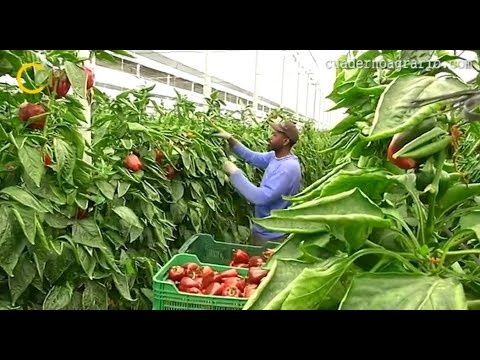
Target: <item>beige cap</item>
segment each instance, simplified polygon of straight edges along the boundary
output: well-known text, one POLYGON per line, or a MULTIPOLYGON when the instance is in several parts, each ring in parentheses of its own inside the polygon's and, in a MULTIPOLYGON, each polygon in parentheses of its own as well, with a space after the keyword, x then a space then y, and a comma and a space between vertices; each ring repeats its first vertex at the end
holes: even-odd
POLYGON ((292 142, 294 144, 298 141, 299 135, 299 134, 298 130, 295 124, 291 122, 283 122, 281 123, 272 123, 271 126, 273 129, 286 135, 292 142))

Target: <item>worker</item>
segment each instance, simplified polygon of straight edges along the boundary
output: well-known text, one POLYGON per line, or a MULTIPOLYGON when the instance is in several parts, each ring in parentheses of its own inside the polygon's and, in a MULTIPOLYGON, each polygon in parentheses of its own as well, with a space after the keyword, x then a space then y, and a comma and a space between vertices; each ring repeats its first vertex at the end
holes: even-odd
MULTIPOLYGON (((301 167, 298 157, 292 153, 292 148, 298 140, 299 134, 297 127, 291 122, 270 124, 274 131, 269 143, 271 151, 265 152, 254 152, 233 137, 233 135, 221 129, 215 136, 228 140, 230 147, 234 153, 255 167, 265 170, 260 186, 253 185, 232 161, 224 161, 223 170, 229 177, 231 183, 240 194, 248 201, 254 205, 254 217, 263 218, 270 216, 272 210, 279 209, 285 209, 290 206, 290 202, 283 199, 283 196, 293 196, 299 192, 302 180, 301 167)), ((264 245, 267 241, 282 242, 289 234, 267 230, 256 223, 252 228, 251 241, 254 245, 264 245)))

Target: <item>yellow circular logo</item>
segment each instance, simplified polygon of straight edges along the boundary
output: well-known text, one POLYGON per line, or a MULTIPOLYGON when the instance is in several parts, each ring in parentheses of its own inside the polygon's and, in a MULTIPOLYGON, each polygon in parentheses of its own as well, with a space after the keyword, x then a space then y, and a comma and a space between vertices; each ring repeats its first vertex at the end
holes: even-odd
POLYGON ((21 77, 24 71, 31 67, 33 67, 42 70, 46 70, 41 64, 35 63, 29 63, 22 65, 17 74, 16 78, 18 85, 23 92, 30 94, 36 94, 41 92, 45 87, 46 86, 42 86, 38 88, 32 90, 25 87, 21 82, 21 77))

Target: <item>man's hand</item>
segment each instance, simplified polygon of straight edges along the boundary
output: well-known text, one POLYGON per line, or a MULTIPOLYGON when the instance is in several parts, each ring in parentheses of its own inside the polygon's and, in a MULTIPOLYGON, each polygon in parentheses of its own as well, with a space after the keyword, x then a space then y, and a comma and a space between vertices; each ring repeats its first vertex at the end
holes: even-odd
POLYGON ((218 128, 218 133, 213 134, 213 136, 222 138, 226 140, 230 140, 233 137, 232 134, 229 133, 222 129, 218 128))
POLYGON ((236 172, 239 171, 240 171, 236 165, 233 162, 229 161, 224 161, 223 165, 223 169, 226 174, 231 175, 236 172))

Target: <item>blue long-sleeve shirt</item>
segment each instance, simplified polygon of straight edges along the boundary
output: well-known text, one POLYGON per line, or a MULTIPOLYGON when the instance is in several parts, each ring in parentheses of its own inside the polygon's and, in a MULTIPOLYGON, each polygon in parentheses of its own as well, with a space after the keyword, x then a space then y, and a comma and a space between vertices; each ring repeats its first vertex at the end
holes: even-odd
MULTIPOLYGON (((252 165, 261 169, 266 169, 259 188, 252 184, 241 171, 234 172, 230 177, 231 182, 238 192, 246 198, 250 203, 254 204, 255 217, 262 218, 269 216, 272 210, 277 209, 286 209, 291 203, 283 199, 282 196, 292 196, 298 193, 300 189, 302 180, 301 171, 301 167, 297 156, 293 155, 289 155, 282 158, 277 158, 274 151, 261 153, 252 151, 242 144, 238 143, 231 149, 234 153, 252 165)), ((284 235, 283 233, 273 232, 255 224, 252 231, 267 239, 274 239, 279 238, 284 235)))

